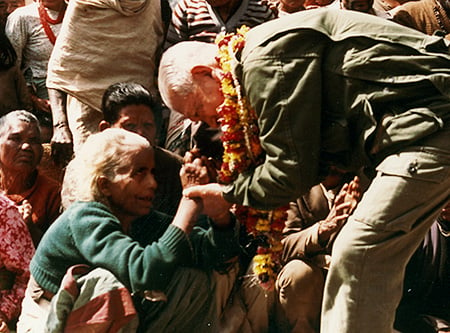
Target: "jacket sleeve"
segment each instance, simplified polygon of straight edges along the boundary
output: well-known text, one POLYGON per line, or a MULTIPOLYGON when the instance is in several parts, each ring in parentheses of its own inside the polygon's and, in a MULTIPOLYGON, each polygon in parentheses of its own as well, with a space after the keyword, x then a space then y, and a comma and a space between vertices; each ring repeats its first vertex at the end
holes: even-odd
POLYGON ((300 196, 317 182, 320 146, 322 83, 321 57, 326 44, 320 40, 320 35, 315 36, 316 43, 304 43, 299 40, 296 48, 288 48, 286 43, 292 43, 297 41, 289 41, 289 35, 270 41, 269 46, 263 45, 251 51, 236 69, 236 73, 240 77, 250 103, 257 113, 261 144, 266 153, 265 162, 253 170, 242 174, 224 191, 224 198, 231 202, 247 205, 260 209, 271 209, 284 205, 300 196))

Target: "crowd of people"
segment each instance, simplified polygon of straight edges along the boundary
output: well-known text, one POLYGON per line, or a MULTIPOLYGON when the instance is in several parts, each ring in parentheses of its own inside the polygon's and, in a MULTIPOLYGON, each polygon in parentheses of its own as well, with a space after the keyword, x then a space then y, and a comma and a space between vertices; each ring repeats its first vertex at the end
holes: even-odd
POLYGON ((0 0, 0 316, 0 332, 190 332, 411 333, 446 332, 450 330, 450 6, 449 0, 38 0, 25 2, 0 0), (254 260, 270 233, 253 240, 238 209, 245 206, 266 212, 287 206, 281 242, 282 248, 273 284, 267 289, 257 282, 254 260), (223 111, 234 109, 254 112, 255 125, 249 125, 241 118, 240 134, 250 152, 256 144, 262 151, 257 163, 226 182, 222 179, 231 123, 223 111), (241 33, 245 42, 229 46, 231 68, 224 68, 218 36, 241 33), (225 83, 238 91, 233 101, 225 83), (250 131, 258 137, 257 143, 250 140, 250 131))

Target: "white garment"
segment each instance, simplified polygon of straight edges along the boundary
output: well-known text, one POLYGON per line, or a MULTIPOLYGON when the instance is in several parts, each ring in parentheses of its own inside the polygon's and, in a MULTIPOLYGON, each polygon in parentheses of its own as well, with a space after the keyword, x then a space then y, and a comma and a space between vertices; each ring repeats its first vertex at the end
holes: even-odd
POLYGON ((132 81, 144 85, 147 89, 154 90, 155 65, 164 34, 159 0, 70 0, 66 12, 59 37, 56 42, 49 64, 47 83, 47 87, 61 90, 71 95, 92 108, 100 111, 101 99, 106 88, 115 83, 132 81))

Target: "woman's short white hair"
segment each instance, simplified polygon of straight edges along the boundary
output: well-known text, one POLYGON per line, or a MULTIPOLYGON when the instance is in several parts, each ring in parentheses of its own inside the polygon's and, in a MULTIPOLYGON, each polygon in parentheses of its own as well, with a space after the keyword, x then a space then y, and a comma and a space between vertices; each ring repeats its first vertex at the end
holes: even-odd
POLYGON ((37 117, 33 114, 28 111, 24 110, 17 110, 9 112, 0 118, 0 136, 3 136, 8 128, 9 124, 14 120, 20 120, 20 121, 35 125, 40 135, 41 130, 39 121, 37 117))
POLYGON ((66 172, 71 173, 64 176, 70 180, 71 191, 73 196, 73 201, 97 201, 107 204, 106 199, 99 189, 98 184, 98 179, 103 176, 113 182, 118 173, 118 170, 127 164, 131 155, 143 149, 151 148, 150 143, 143 137, 137 134, 123 129, 111 128, 95 134, 90 135, 74 158, 69 164, 66 172))
POLYGON ((184 41, 176 44, 167 49, 163 54, 160 63, 158 75, 158 87, 164 102, 170 109, 174 109, 170 99, 171 92, 180 97, 188 96, 194 89, 191 69, 199 65, 212 66, 216 66, 217 46, 213 43, 208 43, 196 41, 184 41))

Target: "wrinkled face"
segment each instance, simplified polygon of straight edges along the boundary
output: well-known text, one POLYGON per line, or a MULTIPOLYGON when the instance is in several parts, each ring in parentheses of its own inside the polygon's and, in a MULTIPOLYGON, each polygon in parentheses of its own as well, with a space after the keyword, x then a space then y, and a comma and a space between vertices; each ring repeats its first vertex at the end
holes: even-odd
POLYGON ((107 180, 106 189, 104 193, 108 199, 113 211, 120 221, 128 221, 147 214, 150 212, 157 185, 153 175, 154 165, 154 160, 153 151, 151 148, 141 149, 131 153, 126 159, 125 164, 121 169, 120 167, 114 181, 107 180))
POLYGON ((153 145, 155 144, 156 132, 156 127, 153 112, 148 106, 144 105, 130 105, 121 109, 118 120, 113 124, 112 123, 111 127, 116 128, 121 128, 138 134, 144 137, 153 145))
POLYGON ((186 117, 194 121, 203 121, 213 128, 219 128, 218 120, 217 107, 222 104, 224 99, 220 89, 220 83, 219 83, 212 79, 207 80, 204 80, 198 84, 192 93, 184 97, 172 96, 173 106, 174 110, 181 113, 186 117))
POLYGON ((42 156, 43 150, 41 143, 41 138, 39 130, 36 124, 27 123, 18 119, 13 119, 7 126, 7 127, 0 137, 0 162, 3 169, 11 172, 30 173, 34 171, 39 163, 42 156))
POLYGON ((370 11, 373 5, 373 0, 342 0, 342 5, 345 9, 350 10, 352 10, 362 12, 366 12, 366 13, 370 11))

